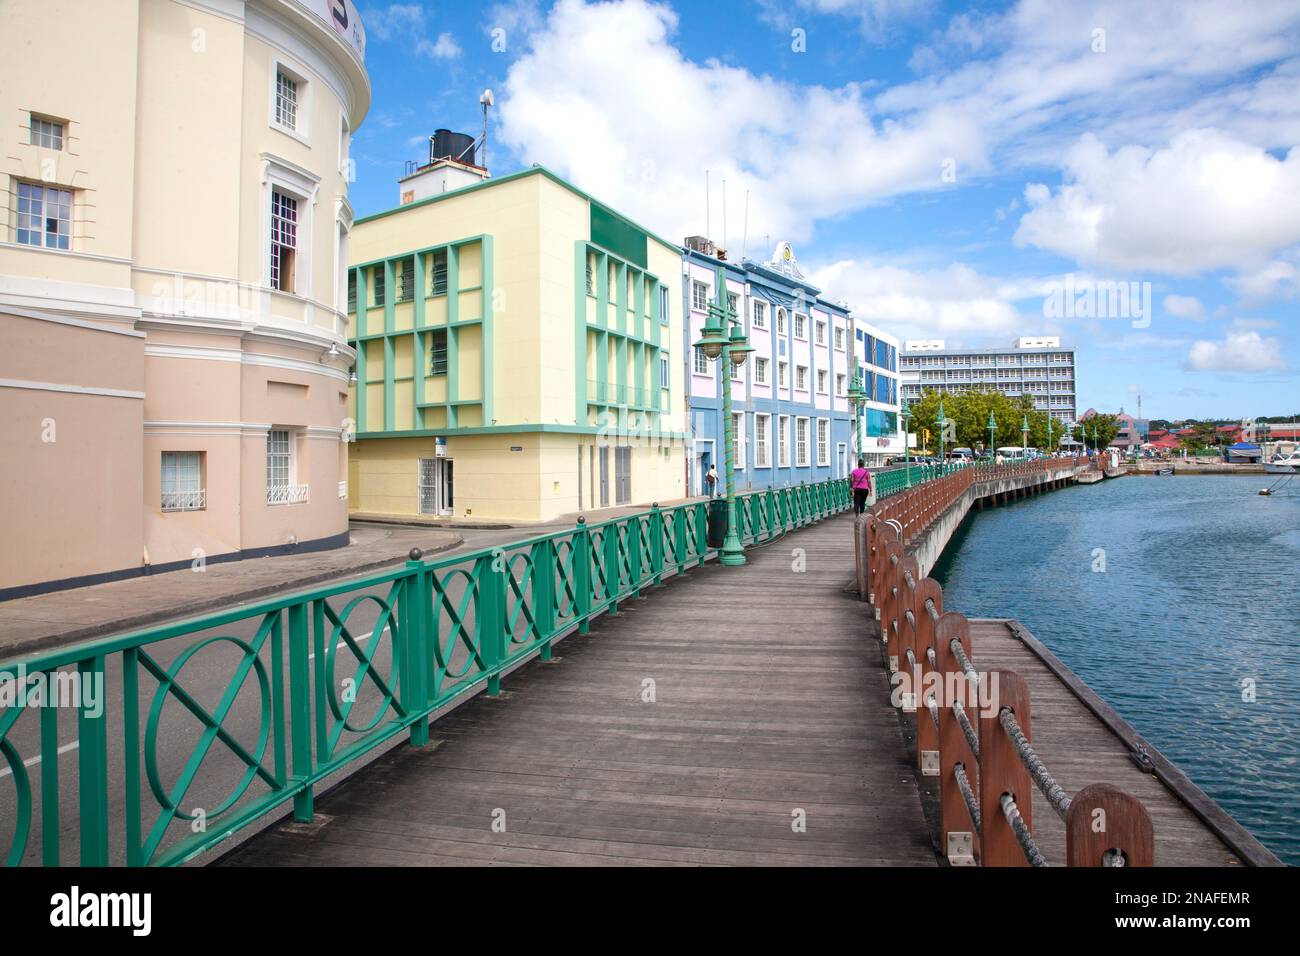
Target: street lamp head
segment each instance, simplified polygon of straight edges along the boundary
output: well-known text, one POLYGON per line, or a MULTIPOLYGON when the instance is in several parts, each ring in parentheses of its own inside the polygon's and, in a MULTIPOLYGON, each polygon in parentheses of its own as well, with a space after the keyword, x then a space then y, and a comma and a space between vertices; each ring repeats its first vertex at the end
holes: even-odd
POLYGON ((710 323, 703 328, 701 338, 694 343, 694 347, 698 348, 708 359, 713 360, 717 359, 721 353, 722 349, 728 342, 721 326, 711 324, 714 316, 710 313, 710 323))
POLYGON ((755 352, 754 347, 750 346, 742 329, 738 326, 733 326, 728 344, 731 362, 736 366, 740 366, 744 364, 749 353, 755 352))
POLYGON ((997 426, 995 419, 993 410, 991 408, 990 412, 987 425, 986 427, 990 429, 995 429, 997 426))

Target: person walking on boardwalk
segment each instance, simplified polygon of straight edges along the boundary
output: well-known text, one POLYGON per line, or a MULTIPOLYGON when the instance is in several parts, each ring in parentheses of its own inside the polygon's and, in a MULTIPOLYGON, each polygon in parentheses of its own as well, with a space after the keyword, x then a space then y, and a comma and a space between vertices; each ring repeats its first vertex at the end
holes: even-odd
POLYGON ((719 476, 714 465, 711 463, 704 477, 704 482, 707 495, 711 498, 715 497, 715 492, 718 486, 719 476))
POLYGON ((856 514, 861 515, 866 508, 872 487, 872 474, 865 468, 865 459, 859 459, 856 467, 850 475, 850 484, 853 492, 856 514))

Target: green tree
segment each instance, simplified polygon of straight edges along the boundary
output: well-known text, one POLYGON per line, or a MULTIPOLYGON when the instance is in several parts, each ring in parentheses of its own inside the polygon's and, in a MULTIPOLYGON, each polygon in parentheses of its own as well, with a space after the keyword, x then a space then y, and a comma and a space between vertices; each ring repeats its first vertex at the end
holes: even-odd
POLYGON ((1114 415, 1100 413, 1091 417, 1084 423, 1075 428, 1073 434, 1074 439, 1081 442, 1090 448, 1095 447, 1105 448, 1118 435, 1121 426, 1118 418, 1114 415), (1093 437, 1095 428, 1097 437, 1095 444, 1093 437))
POLYGON ((1022 426, 1027 418, 1029 427, 1028 445, 1043 450, 1053 450, 1064 435, 1064 425, 1053 423, 1050 443, 1048 436, 1049 413, 1035 409, 1033 397, 1026 395, 1012 398, 997 390, 974 390, 957 394, 928 388, 918 400, 911 404, 912 419, 910 429, 917 434, 919 443, 925 444, 925 431, 930 433, 928 451, 937 452, 939 447, 938 409, 941 401, 945 418, 953 422, 953 439, 945 447, 988 448, 990 439, 988 423, 991 412, 996 425, 992 448, 1007 446, 1019 447, 1022 443, 1022 426))

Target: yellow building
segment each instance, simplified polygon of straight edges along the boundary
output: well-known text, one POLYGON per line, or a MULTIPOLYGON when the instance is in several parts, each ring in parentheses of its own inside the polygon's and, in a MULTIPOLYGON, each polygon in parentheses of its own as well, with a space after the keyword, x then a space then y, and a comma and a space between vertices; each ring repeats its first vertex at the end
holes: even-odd
POLYGON ((353 513, 536 521, 574 512, 678 498, 684 496, 683 385, 680 248, 653 235, 539 166, 498 179, 478 181, 471 154, 458 171, 439 161, 402 183, 404 206, 357 221, 351 240, 350 341, 357 353, 357 380, 352 393, 357 440, 350 453, 350 502, 353 513), (430 175, 444 191, 428 188, 430 175))
POLYGON ((5 542, 0 551, 0 597, 254 555, 343 545, 347 541, 346 444, 342 439, 352 352, 345 337, 349 138, 369 108, 363 29, 352 0, 5 0, 0 5, 0 411, 0 502, 5 542))

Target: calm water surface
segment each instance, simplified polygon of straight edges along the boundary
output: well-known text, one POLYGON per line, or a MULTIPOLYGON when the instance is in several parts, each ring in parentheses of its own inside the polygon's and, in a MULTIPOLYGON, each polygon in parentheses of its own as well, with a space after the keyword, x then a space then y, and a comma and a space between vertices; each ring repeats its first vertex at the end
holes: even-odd
POLYGON ((1289 497, 1261 497, 1256 492, 1274 478, 1259 476, 1130 477, 1061 490, 999 508, 973 513, 933 573, 945 589, 945 605, 971 617, 1016 617, 1147 738, 1286 863, 1300 865, 1300 622, 1300 481, 1292 480, 1289 497), (1256 701, 1243 701, 1243 683, 1254 680, 1256 701), (1105 572, 1093 571, 1098 549, 1104 549, 1105 572))

